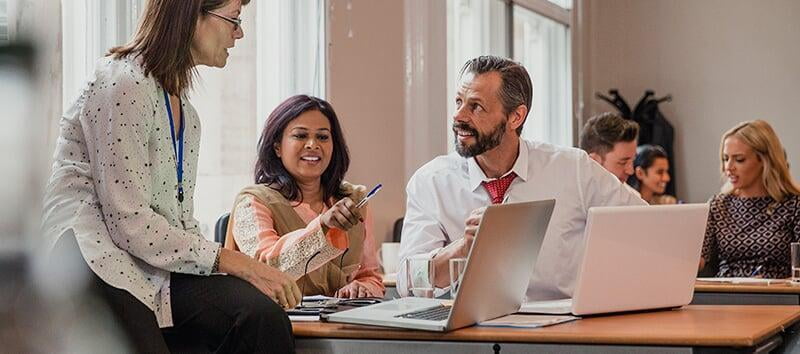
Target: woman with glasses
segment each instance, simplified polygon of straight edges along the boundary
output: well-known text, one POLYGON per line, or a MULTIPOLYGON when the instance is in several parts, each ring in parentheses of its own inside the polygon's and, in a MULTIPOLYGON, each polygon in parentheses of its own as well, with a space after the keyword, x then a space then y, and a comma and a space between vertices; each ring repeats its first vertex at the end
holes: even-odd
POLYGON ((201 236, 193 211, 200 133, 200 120, 188 97, 198 65, 225 67, 229 51, 243 35, 238 17, 249 0, 149 0, 136 34, 128 44, 111 49, 108 55, 97 62, 95 71, 75 102, 62 118, 53 171, 45 196, 44 224, 56 253, 62 254, 79 251, 95 282, 138 352, 165 352, 187 339, 200 351, 241 352, 290 352, 294 350, 290 321, 281 307, 294 307, 300 299, 300 290, 289 276, 242 253, 223 248, 201 236))
POLYGON ((720 277, 745 277, 786 278, 791 276, 790 243, 800 241, 800 188, 789 173, 789 166, 782 145, 776 133, 766 121, 756 120, 738 124, 723 135, 720 148, 721 171, 727 180, 720 193, 711 199, 708 221, 700 266, 702 274, 720 277))
POLYGON ((298 94, 281 103, 270 115, 260 138, 255 173, 255 185, 246 188, 238 195, 229 221, 225 247, 238 249, 262 262, 284 271, 297 281, 304 295, 322 295, 348 298, 367 297, 383 297, 384 289, 379 271, 371 220, 366 207, 356 207, 365 195, 365 188, 342 181, 349 166, 349 152, 337 116, 329 103, 322 99, 298 94))

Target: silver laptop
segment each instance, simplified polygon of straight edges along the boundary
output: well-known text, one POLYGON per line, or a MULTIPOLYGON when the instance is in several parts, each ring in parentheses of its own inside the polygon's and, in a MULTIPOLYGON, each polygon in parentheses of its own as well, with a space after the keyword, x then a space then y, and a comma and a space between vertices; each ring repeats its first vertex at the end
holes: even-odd
POLYGON ((548 301, 528 302, 521 307, 520 312, 529 313, 564 314, 585 315, 679 307, 690 303, 693 296, 694 285, 707 221, 708 204, 681 204, 679 205, 650 206, 597 207, 589 209, 583 258, 572 299, 548 301))
POLYGON ((482 219, 466 264, 457 297, 452 301, 428 298, 408 297, 369 306, 338 312, 327 317, 328 321, 438 331, 449 331, 516 312, 521 305, 555 204, 554 200, 538 201, 488 206, 482 219))

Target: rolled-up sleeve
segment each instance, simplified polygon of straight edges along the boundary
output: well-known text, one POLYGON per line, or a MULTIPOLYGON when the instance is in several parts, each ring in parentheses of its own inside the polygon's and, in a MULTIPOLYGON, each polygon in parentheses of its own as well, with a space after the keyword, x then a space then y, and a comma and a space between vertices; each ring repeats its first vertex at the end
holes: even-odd
MULTIPOLYGON (((436 218, 439 213, 438 208, 432 196, 436 195, 420 176, 415 174, 410 180, 406 189, 407 198, 406 213, 404 219, 399 256, 399 264, 397 276, 397 292, 402 296, 408 296, 408 275, 404 265, 408 257, 420 257, 432 259, 442 248, 448 245, 450 241, 446 236, 444 229, 436 218)), ((420 274, 424 270, 411 270, 415 274, 420 274)))
MULTIPOLYGON (((82 125, 90 159, 94 185, 108 231, 115 245, 141 260, 155 267, 172 272, 195 274, 210 274, 219 249, 219 245, 183 228, 173 225, 153 208, 153 179, 151 173, 152 164, 158 152, 151 149, 154 137, 156 106, 164 103, 151 94, 152 88, 130 76, 121 75, 114 83, 97 83, 115 87, 94 91, 102 98, 88 101, 81 115, 82 125)), ((168 132, 160 131, 168 138, 168 132)))

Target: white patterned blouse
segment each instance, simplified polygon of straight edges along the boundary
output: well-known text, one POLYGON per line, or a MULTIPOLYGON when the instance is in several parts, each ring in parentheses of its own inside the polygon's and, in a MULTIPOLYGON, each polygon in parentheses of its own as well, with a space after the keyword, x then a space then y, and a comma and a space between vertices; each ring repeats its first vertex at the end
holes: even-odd
POLYGON ((50 249, 62 235, 71 230, 89 267, 109 285, 128 291, 153 311, 161 328, 172 326, 172 315, 170 301, 170 272, 209 275, 221 246, 203 238, 193 215, 193 195, 196 177, 200 132, 200 123, 196 111, 184 97, 182 101, 184 133, 183 182, 186 197, 182 203, 177 200, 177 178, 175 157, 163 89, 153 78, 145 75, 139 58, 115 59, 106 57, 97 62, 95 71, 74 103, 60 119, 60 133, 56 146, 52 174, 45 194, 43 222, 50 249))

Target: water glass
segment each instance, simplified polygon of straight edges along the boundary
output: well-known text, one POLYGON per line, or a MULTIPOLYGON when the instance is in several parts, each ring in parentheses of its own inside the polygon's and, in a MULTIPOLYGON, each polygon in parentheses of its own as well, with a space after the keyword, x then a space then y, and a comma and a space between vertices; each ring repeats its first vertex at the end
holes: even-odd
POLYGON ((800 284, 800 243, 796 242, 790 243, 791 255, 791 282, 794 284, 800 284))
POLYGON ((435 272, 433 259, 423 256, 405 258, 405 265, 409 295, 409 296, 433 298, 434 296, 434 280, 435 272))
POLYGON ((466 258, 453 258, 449 260, 450 288, 451 298, 455 298, 460 287, 461 278, 462 278, 464 270, 466 266, 467 260, 466 258))

